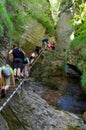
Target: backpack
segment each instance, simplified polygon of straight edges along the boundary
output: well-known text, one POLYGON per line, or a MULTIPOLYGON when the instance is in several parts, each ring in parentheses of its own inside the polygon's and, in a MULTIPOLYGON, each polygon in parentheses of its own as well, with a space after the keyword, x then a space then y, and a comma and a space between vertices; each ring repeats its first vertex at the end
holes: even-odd
POLYGON ((24 57, 23 64, 28 64, 29 62, 29 61, 28 57, 24 57))
POLYGON ((24 54, 20 48, 14 48, 13 51, 13 55, 14 59, 17 58, 25 59, 24 58, 24 54))
POLYGON ((8 68, 2 68, 2 72, 1 70, 3 76, 7 78, 10 77, 11 73, 10 74, 10 69, 8 68))

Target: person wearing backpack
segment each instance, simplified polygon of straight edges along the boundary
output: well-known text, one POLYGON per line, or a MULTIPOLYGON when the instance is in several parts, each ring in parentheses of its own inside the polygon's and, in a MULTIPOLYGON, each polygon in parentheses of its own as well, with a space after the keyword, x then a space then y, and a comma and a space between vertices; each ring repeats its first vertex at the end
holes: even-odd
POLYGON ((38 56, 40 53, 41 47, 37 45, 35 48, 35 51, 38 56))
POLYGON ((49 39, 47 38, 46 38, 42 40, 42 48, 46 50, 47 48, 47 44, 49 43, 49 39))
POLYGON ((23 65, 23 61, 25 56, 25 52, 20 48, 19 48, 17 44, 15 44, 13 45, 13 49, 11 49, 8 53, 8 59, 10 62, 10 57, 12 53, 13 55, 13 64, 14 74, 15 78, 19 79, 22 78, 20 77, 24 75, 22 75, 23 65))
POLYGON ((36 56, 37 55, 33 52, 29 54, 30 64, 32 64, 33 63, 36 56))
POLYGON ((6 97, 7 90, 8 90, 11 84, 14 88, 15 84, 14 73, 12 67, 11 69, 10 65, 7 64, 1 67, 0 68, 0 72, 1 86, 2 84, 1 89, 1 96, 2 98, 6 97), (11 80, 11 79, 12 79, 13 80, 11 80), (11 82, 12 81, 12 84, 11 82))
POLYGON ((55 50, 55 42, 52 42, 51 45, 52 50, 55 50))
POLYGON ((23 74, 24 78, 28 78, 29 76, 29 66, 30 62, 28 57, 25 57, 23 63, 24 68, 23 69, 23 74))

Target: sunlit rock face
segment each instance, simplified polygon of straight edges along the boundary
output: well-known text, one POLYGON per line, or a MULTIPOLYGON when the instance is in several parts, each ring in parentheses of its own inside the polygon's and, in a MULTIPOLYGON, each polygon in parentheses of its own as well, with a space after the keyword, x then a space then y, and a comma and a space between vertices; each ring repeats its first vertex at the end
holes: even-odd
MULTIPOLYGON (((22 91, 19 91, 18 95, 15 96, 10 103, 10 107, 7 106, 4 112, 3 116, 9 125, 9 129, 5 127, 7 127, 7 125, 2 126, 2 122, 0 128, 3 127, 4 128, 0 130, 5 130, 5 129, 6 128, 6 130, 21 130, 21 129, 32 130, 69 130, 69 127, 76 127, 73 129, 75 129, 80 126, 81 128, 83 124, 83 123, 81 119, 74 115, 67 112, 59 111, 55 110, 55 109, 48 105, 49 104, 38 95, 34 92, 32 92, 29 88, 29 84, 27 87, 27 90, 22 89, 22 91), (11 110, 10 108, 12 108, 12 112, 11 110)), ((34 50, 35 45, 41 45, 41 41, 45 34, 45 28, 36 20, 32 20, 27 22, 30 24, 26 25, 25 26, 25 32, 21 37, 24 42, 23 48, 24 46, 27 54, 29 54, 30 51, 34 50)), ((63 49, 64 51, 64 45, 65 45, 66 48, 67 45, 64 44, 64 42, 67 43, 66 39, 68 35, 68 39, 71 33, 73 31, 67 30, 70 33, 67 33, 66 30, 67 27, 64 26, 67 25, 65 26, 70 26, 66 23, 69 21, 65 18, 65 15, 68 19, 71 18, 66 15, 68 14, 63 15, 61 14, 62 15, 59 23, 60 28, 63 27, 59 36, 58 44, 58 48, 61 52, 61 49, 62 48, 62 54, 64 54, 63 49), (63 25, 61 26, 60 27, 60 22, 64 21, 63 20, 62 17, 64 16, 65 22, 64 22, 62 23, 63 25), (63 35, 63 31, 64 31, 65 35, 65 36, 63 35), (65 38, 66 40, 64 41, 64 36, 65 38), (61 48, 60 45, 62 46, 61 48), (64 25, 64 23, 66 24, 64 25), (65 28, 64 30, 63 29, 64 28, 65 28)), ((56 86, 56 80, 58 83, 57 76, 60 77, 59 75, 63 76, 61 75, 61 70, 59 70, 59 74, 58 72, 55 78, 53 78, 54 80, 49 80, 49 84, 54 81, 54 82, 56 86)), ((50 70, 54 75, 54 72, 52 72, 52 67, 48 72, 46 68, 46 70, 47 74, 50 70)), ((46 78, 45 72, 44 74, 44 72, 40 74, 43 74, 44 78, 46 78)), ((62 78, 60 81, 59 79, 59 85, 63 80, 62 78)), ((60 31, 58 27, 58 35, 60 31)), ((61 60, 64 60, 61 58, 64 58, 60 56, 61 60)), ((55 68, 57 64, 57 62, 56 61, 55 68)), ((54 67, 53 71, 54 70, 56 72, 54 67)), ((54 1, 52 0, 52 2, 56 2, 54 1)), ((43 81, 48 80, 46 79, 43 81)), ((51 59, 50 62, 51 64, 51 59)), ((63 87, 62 84, 61 86, 63 87)), ((60 51, 60 55, 61 53, 60 51)), ((52 79, 52 77, 50 78, 52 79)), ((1 118, 0 120, 2 120, 1 118)), ((54 56, 55 58, 55 55, 54 56)), ((4 122, 3 123, 4 125, 4 122)))
POLYGON ((37 20, 31 19, 27 22, 29 22, 29 24, 25 25, 25 31, 22 35, 21 37, 23 42, 22 48, 25 50, 26 54, 29 54, 30 52, 35 50, 35 46, 37 45, 41 46, 42 44, 42 40, 45 35, 45 32, 46 30, 41 23, 40 24, 37 20))
POLYGON ((58 46, 58 52, 60 56, 60 58, 61 56, 63 61, 65 54, 65 52, 66 50, 68 45, 71 40, 71 36, 73 32, 73 28, 72 24, 69 24, 69 21, 73 16, 72 12, 70 10, 66 10, 66 11, 61 13, 57 24, 56 33, 57 40, 58 46))
POLYGON ((55 24, 56 24, 58 17, 60 4, 62 2, 59 0, 49 0, 51 8, 52 16, 52 17, 54 20, 55 24))

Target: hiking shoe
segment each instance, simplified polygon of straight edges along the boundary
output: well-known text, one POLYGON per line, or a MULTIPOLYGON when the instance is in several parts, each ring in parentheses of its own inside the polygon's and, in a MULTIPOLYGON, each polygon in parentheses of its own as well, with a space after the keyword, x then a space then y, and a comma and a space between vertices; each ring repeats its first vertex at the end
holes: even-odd
POLYGON ((5 98, 6 96, 6 91, 7 90, 3 89, 1 91, 1 98, 5 98))
POLYGON ((14 75, 15 80, 16 78, 20 78, 20 76, 14 75))
POLYGON ((15 80, 17 77, 15 74, 14 76, 15 80))
POLYGON ((20 76, 20 79, 24 79, 24 76, 20 76))
POLYGON ((15 79, 18 80, 20 79, 20 76, 16 76, 15 79))

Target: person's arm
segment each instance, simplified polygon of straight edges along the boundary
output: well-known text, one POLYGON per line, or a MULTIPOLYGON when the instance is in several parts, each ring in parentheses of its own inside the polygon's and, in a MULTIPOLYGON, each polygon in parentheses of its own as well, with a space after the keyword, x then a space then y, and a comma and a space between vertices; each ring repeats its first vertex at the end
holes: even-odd
POLYGON ((10 68, 11 75, 12 79, 12 84, 14 88, 15 86, 15 82, 14 73, 12 68, 10 68))
POLYGON ((10 62, 11 53, 12 55, 13 50, 10 50, 8 53, 8 59, 10 62))
POLYGON ((13 82, 12 86, 15 87, 15 83, 14 72, 12 75, 12 84, 13 82))
POLYGON ((25 53, 21 48, 22 53, 25 55, 25 53))
POLYGON ((25 53, 22 49, 22 51, 24 54, 25 56, 25 53))

